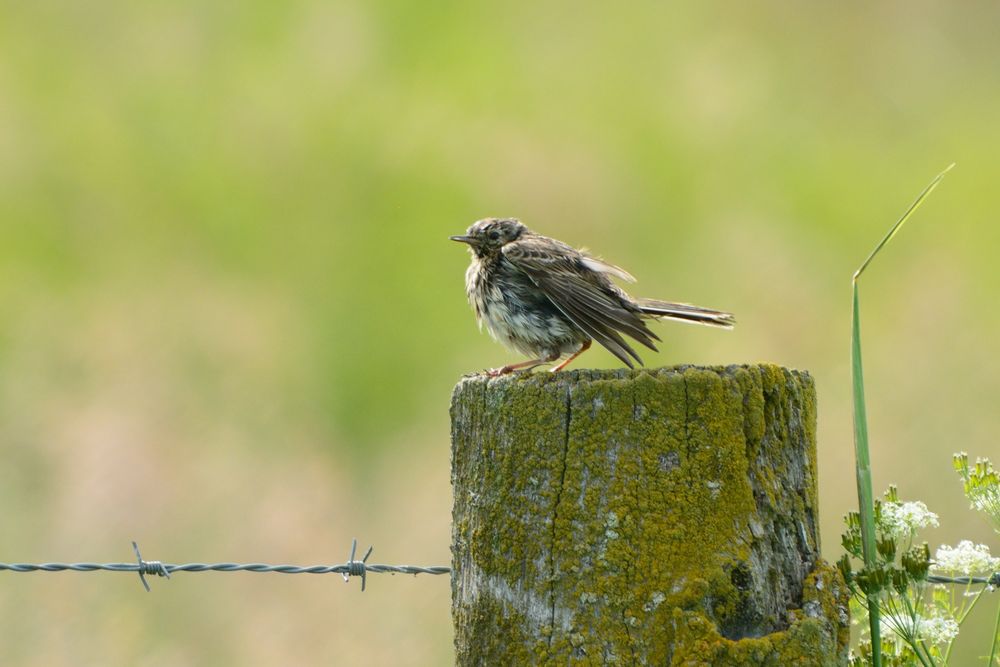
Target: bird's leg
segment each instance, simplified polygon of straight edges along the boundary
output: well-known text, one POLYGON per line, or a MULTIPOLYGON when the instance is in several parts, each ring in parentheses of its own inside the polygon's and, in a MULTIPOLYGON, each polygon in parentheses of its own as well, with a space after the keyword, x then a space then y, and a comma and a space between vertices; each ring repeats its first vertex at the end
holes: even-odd
POLYGON ((559 357, 557 352, 542 357, 515 364, 507 365, 500 368, 486 370, 486 374, 490 377, 496 377, 516 371, 528 371, 540 365, 553 362, 559 357))
POLYGON ((587 339, 575 353, 574 353, 564 361, 555 367, 551 369, 551 372, 557 372, 561 370, 581 354, 591 347, 592 339, 587 339))

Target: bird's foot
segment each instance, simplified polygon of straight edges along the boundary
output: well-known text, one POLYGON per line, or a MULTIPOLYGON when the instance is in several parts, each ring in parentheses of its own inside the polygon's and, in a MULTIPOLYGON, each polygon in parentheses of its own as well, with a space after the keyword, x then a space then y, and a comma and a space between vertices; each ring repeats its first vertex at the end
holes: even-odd
POLYGON ((545 358, 543 359, 535 359, 515 364, 507 365, 499 368, 489 369, 484 372, 489 377, 497 377, 515 372, 527 372, 542 364, 549 363, 554 359, 545 358))
POLYGON ((592 341, 588 339, 582 344, 578 350, 565 360, 550 370, 554 373, 562 370, 581 354, 590 348, 592 341))

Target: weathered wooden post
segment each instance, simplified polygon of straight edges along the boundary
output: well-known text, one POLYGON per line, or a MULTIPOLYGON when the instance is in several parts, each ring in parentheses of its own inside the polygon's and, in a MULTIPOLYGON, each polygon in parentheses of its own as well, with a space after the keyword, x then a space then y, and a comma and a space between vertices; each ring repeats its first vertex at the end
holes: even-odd
POLYGON ((814 383, 809 375, 770 365, 541 373, 492 379, 481 376, 463 378, 452 398, 453 572, 453 614, 458 665, 598 664, 639 665, 844 665, 849 631, 845 588, 837 572, 819 559, 814 383))

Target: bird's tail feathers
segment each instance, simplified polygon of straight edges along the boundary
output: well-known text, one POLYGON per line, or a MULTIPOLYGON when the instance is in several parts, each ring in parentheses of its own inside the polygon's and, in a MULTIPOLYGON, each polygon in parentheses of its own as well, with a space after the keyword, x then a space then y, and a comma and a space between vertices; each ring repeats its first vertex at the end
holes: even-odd
POLYGON ((723 312, 688 304, 668 302, 651 299, 635 299, 643 313, 652 317, 666 319, 727 329, 732 329, 735 324, 735 318, 731 313, 723 312))

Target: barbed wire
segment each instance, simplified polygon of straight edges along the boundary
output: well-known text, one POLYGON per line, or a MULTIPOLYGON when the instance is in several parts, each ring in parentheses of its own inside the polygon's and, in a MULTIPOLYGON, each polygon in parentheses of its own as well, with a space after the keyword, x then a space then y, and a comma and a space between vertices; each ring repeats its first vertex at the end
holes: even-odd
POLYGON ((950 577, 938 575, 928 575, 926 580, 930 583, 941 584, 957 584, 962 585, 985 584, 995 589, 1000 587, 1000 572, 996 572, 989 577, 975 577, 971 576, 965 577, 950 577))
MULTIPOLYGON (((346 563, 331 565, 300 566, 283 564, 279 565, 260 563, 195 563, 175 564, 144 560, 135 541, 131 542, 136 558, 136 563, 93 563, 89 562, 69 563, 0 563, 0 570, 19 573, 72 571, 79 572, 108 571, 137 573, 147 593, 151 590, 145 575, 169 578, 172 572, 235 572, 240 571, 260 573, 299 574, 341 574, 346 584, 352 576, 362 578, 361 591, 366 590, 367 573, 413 574, 424 574, 439 575, 452 573, 449 566, 427 566, 368 564, 367 561, 373 551, 372 545, 360 560, 356 560, 357 540, 353 538, 350 556, 346 563)), ((1000 571, 988 577, 952 577, 937 575, 928 575, 926 580, 933 584, 987 585, 994 589, 1000 588, 1000 571)))
POLYGON ((357 551, 357 540, 353 539, 349 560, 344 564, 306 566, 284 565, 274 565, 262 563, 197 563, 175 564, 143 560, 136 542, 132 542, 136 563, 41 563, 37 564, 23 563, 0 563, 0 570, 20 573, 31 572, 54 572, 67 571, 84 572, 99 571, 136 572, 147 592, 151 591, 146 575, 170 578, 172 572, 232 572, 241 571, 262 573, 267 572, 286 574, 341 574, 347 583, 352 575, 361 578, 361 591, 365 590, 367 573, 429 574, 434 575, 450 574, 452 568, 445 566, 427 566, 368 564, 367 561, 374 548, 370 546, 360 561, 355 558, 357 551))

